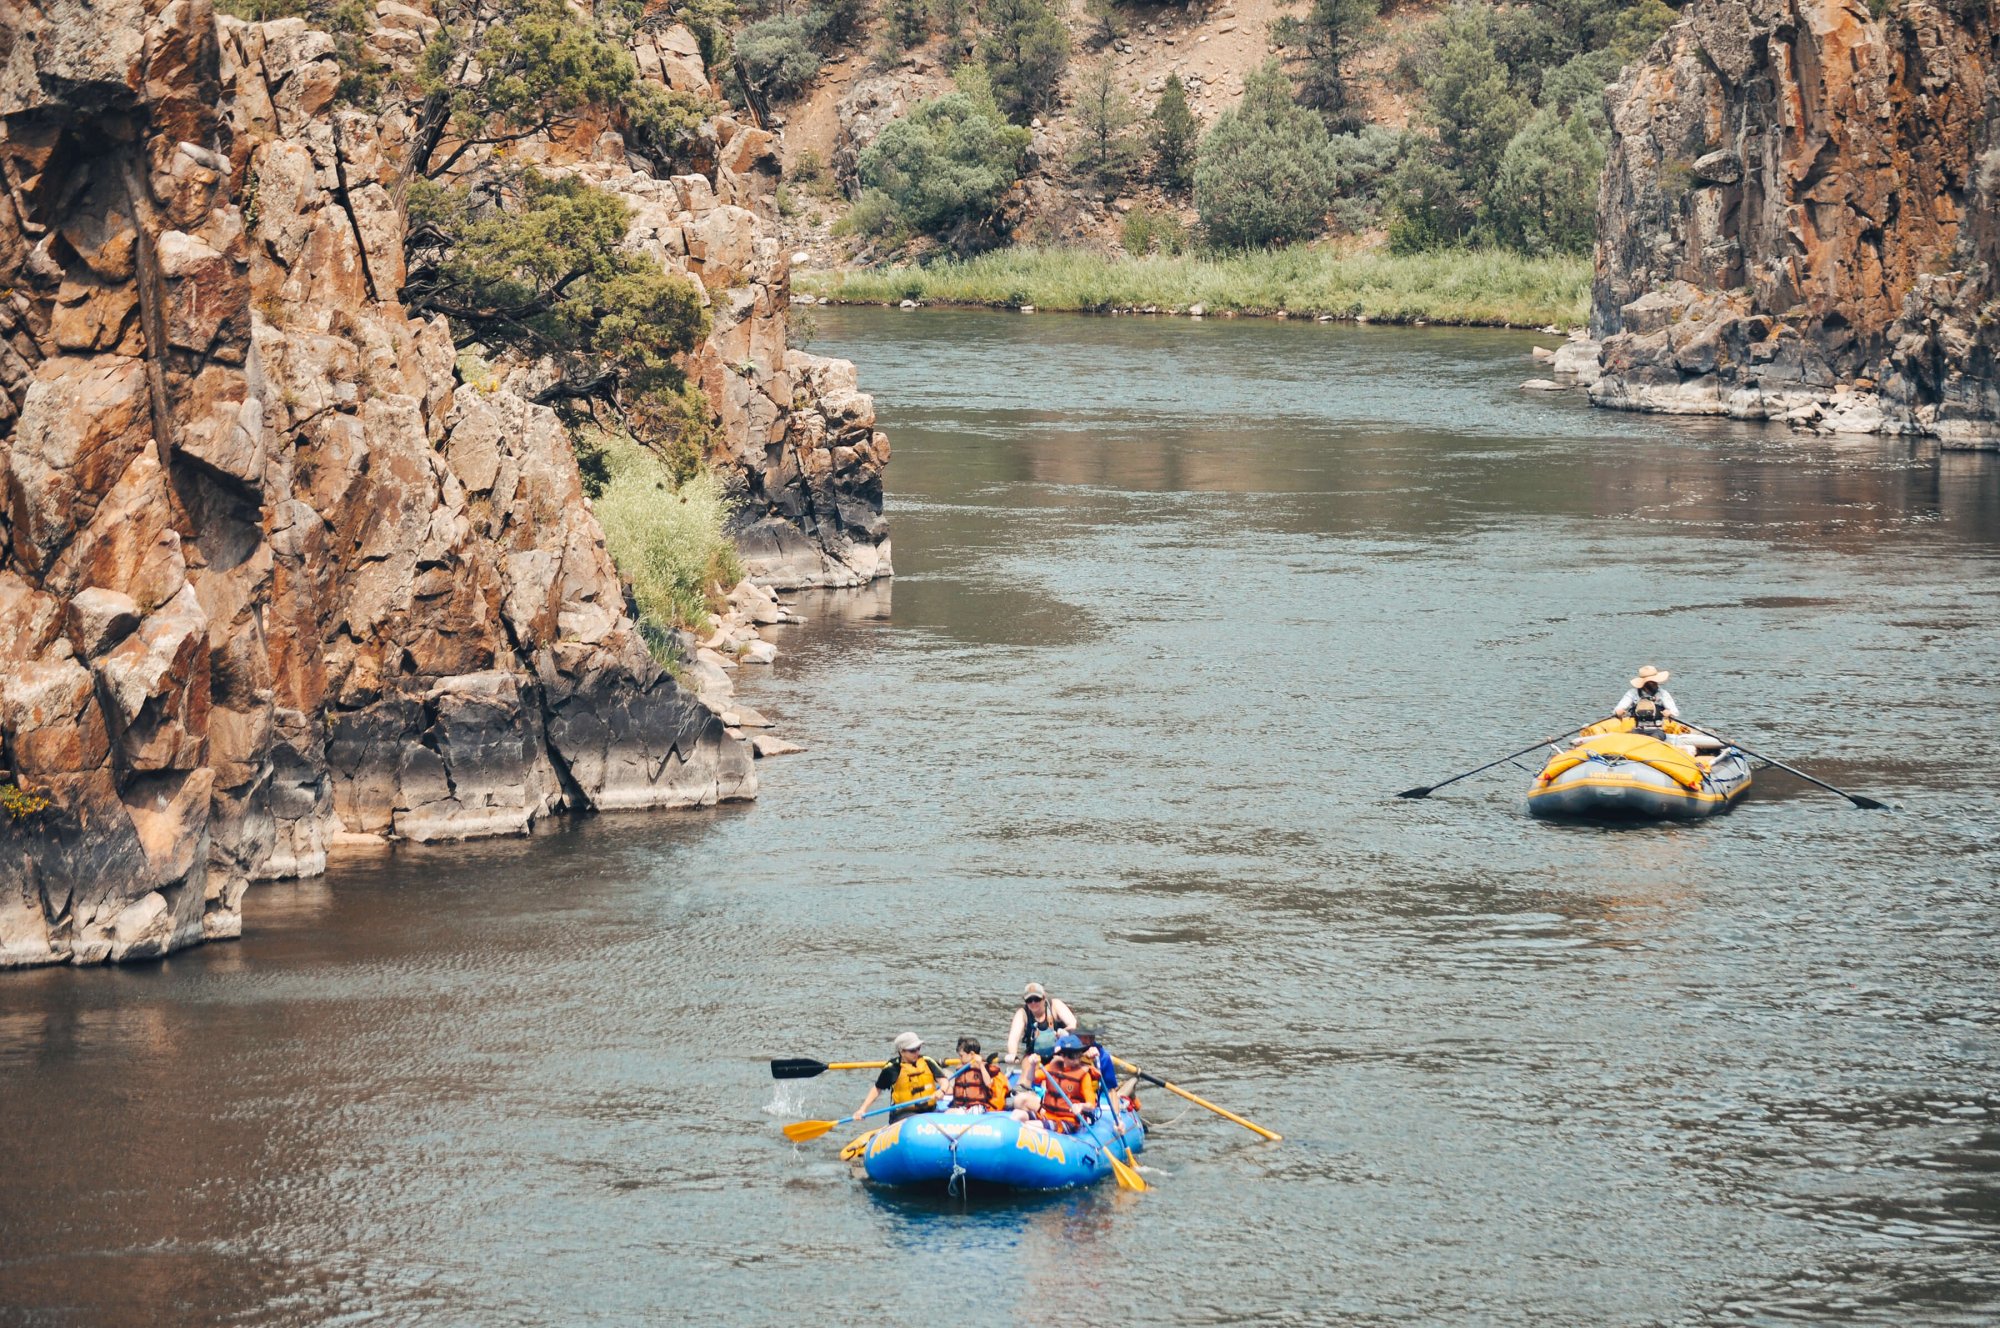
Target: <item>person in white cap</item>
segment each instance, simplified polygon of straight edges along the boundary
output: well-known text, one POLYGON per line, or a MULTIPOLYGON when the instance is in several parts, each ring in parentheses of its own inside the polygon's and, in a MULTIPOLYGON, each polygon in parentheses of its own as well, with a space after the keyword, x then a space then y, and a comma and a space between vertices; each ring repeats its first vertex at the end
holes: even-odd
POLYGON ((1618 718, 1631 717, 1639 727, 1657 727, 1666 719, 1680 720, 1680 712, 1671 694, 1665 691, 1663 685, 1670 676, 1669 672, 1646 664, 1631 681, 1630 688, 1621 698, 1613 713, 1618 718))
POLYGON ((1053 1049, 1056 1038, 1063 1032, 1073 1032, 1079 1024, 1076 1015, 1063 1001, 1049 997, 1041 983, 1029 982, 1025 986, 1021 1005, 1014 1012, 1008 1035, 1005 1058, 1010 1063, 1017 1061, 1025 1050, 1046 1059, 1053 1049))
POLYGON ((859 1121, 886 1090, 898 1108, 890 1113, 891 1122, 916 1113, 933 1110, 937 1104, 938 1088, 944 1076, 944 1068, 938 1062, 923 1055, 924 1042, 914 1031, 907 1031, 894 1038, 894 1054, 882 1067, 866 1097, 852 1118, 859 1121))

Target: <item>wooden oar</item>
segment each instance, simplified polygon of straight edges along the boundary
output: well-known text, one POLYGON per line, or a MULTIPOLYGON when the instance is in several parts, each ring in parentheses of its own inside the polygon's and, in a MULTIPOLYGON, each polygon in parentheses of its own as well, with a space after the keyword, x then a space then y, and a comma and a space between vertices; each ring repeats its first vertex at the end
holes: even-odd
POLYGON ((1217 1114, 1271 1141, 1281 1141, 1282 1136, 1201 1098, 1173 1084, 1151 1074, 1131 1063, 1113 1056, 1114 1064, 1141 1079, 1164 1089, 1217 1114))
POLYGON ((783 1127, 783 1132, 788 1139, 794 1142, 801 1142, 820 1137, 845 1124, 857 1119, 865 1119, 912 1105, 910 1103, 893 1103, 874 1109, 857 1118, 851 1117, 838 1120, 809 1120, 792 1123, 783 1127))
POLYGON ((1743 745, 1721 735, 1693 725, 1684 720, 1678 720, 1682 726, 1715 739, 1735 748, 1748 756, 1793 774, 1811 783, 1845 798, 1857 808, 1886 810, 1891 809, 1886 803, 1861 795, 1849 793, 1794 767, 1749 749, 1743 745))
MULTIPOLYGON (((1420 786, 1402 791, 1394 796, 1407 799, 1421 799, 1446 786, 1514 759, 1540 747, 1551 744, 1578 730, 1573 729, 1538 741, 1486 764, 1451 777, 1431 786, 1420 786)), ((1604 721, 1600 720, 1582 727, 1591 727, 1604 721)))

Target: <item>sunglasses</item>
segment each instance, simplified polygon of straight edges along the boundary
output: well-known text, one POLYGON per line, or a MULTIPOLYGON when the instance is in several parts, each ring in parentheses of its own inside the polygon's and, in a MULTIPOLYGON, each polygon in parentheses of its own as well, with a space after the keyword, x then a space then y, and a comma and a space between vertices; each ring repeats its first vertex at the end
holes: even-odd
POLYGON ((1044 998, 1037 996, 1030 996, 1025 998, 1025 1003, 1032 1004, 1039 1004, 1044 1002, 1044 998))

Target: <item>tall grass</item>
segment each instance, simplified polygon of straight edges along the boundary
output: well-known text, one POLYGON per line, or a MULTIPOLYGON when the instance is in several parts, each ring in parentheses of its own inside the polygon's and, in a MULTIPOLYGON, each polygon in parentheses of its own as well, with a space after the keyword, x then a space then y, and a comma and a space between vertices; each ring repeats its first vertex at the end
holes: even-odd
POLYGON ((1010 248, 972 258, 890 269, 794 274, 798 289, 845 303, 893 303, 908 299, 941 304, 1012 307, 1028 304, 1050 311, 1183 310, 1200 303, 1210 312, 1363 318, 1375 321, 1519 326, 1576 325, 1587 319, 1591 264, 1584 256, 1532 257, 1504 250, 1450 250, 1404 255, 1379 250, 1342 253, 1326 248, 1302 246, 1264 251, 1127 257, 1071 248, 1010 248))
POLYGON ((734 544, 723 531, 732 507, 719 477, 704 468, 676 487, 665 464, 648 451, 623 438, 602 441, 610 479, 593 505, 614 564, 631 585, 643 621, 662 628, 680 626, 704 627, 718 589, 735 585, 744 575, 734 544))

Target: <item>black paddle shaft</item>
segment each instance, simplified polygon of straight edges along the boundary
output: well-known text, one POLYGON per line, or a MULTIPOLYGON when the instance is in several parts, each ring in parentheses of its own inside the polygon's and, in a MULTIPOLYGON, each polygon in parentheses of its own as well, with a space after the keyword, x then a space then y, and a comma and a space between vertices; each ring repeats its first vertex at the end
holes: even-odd
POLYGON ((1566 734, 1577 730, 1566 730, 1565 733, 1538 740, 1519 750, 1508 754, 1486 764, 1452 777, 1432 786, 1420 786, 1397 793, 1397 798, 1416 799, 1423 798, 1443 787, 1507 762, 1538 748, 1556 742, 1566 734))
POLYGON ((1890 810, 1888 804, 1865 796, 1850 793, 1808 774, 1801 770, 1754 751, 1722 735, 1698 727, 1681 720, 1683 726, 1734 747, 1748 756, 1787 772, 1849 800, 1858 809, 1890 810))

